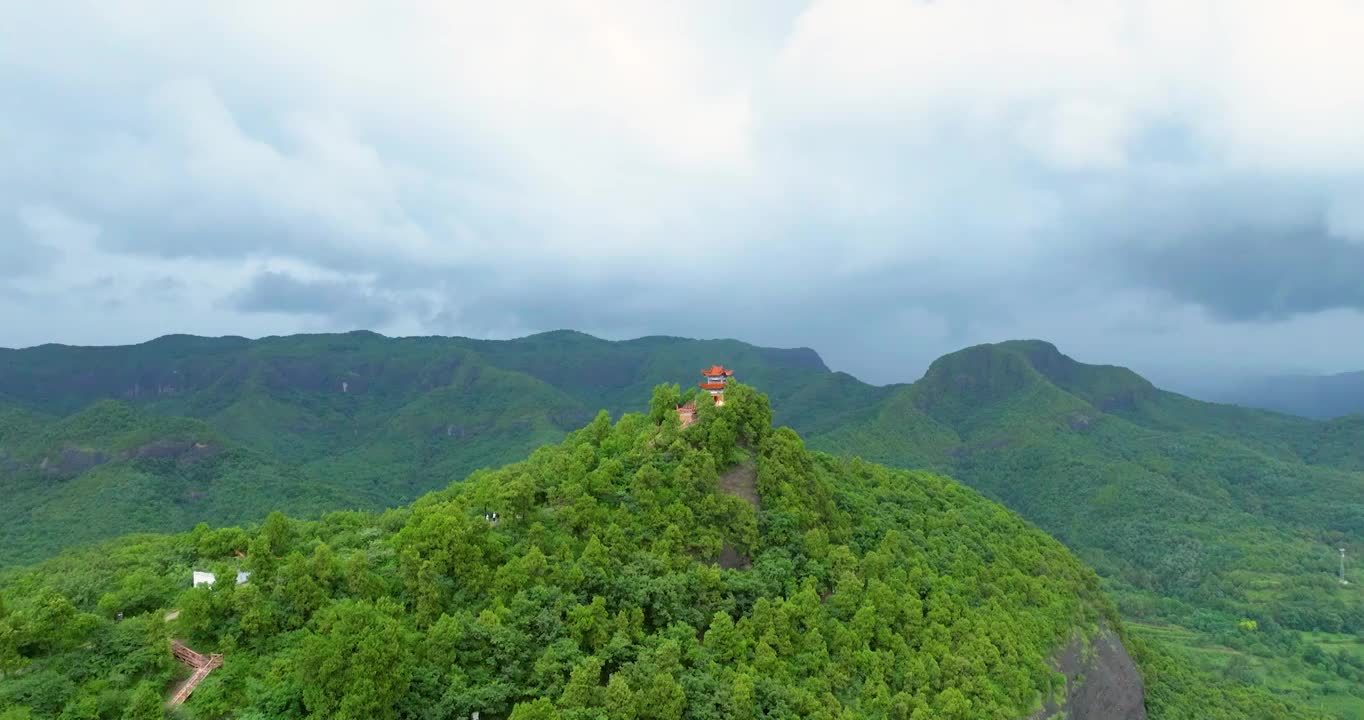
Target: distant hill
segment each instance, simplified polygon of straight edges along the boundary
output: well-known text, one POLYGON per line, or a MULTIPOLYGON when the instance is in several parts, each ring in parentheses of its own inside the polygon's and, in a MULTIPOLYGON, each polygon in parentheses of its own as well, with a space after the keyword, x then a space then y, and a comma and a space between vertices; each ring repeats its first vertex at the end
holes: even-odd
POLYGON ((1127 369, 1077 363, 1046 342, 1030 341, 972 347, 938 359, 919 382, 897 388, 865 419, 813 437, 812 446, 899 466, 930 467, 949 472, 1009 505, 1065 541, 1114 582, 1131 590, 1205 606, 1213 596, 1227 612, 1264 613, 1294 627, 1364 630, 1364 606, 1355 592, 1335 592, 1337 606, 1318 617, 1292 607, 1294 593, 1253 593, 1235 576, 1252 557, 1260 573, 1272 573, 1280 589, 1314 586, 1335 568, 1335 548, 1342 543, 1364 551, 1364 482, 1357 449, 1364 425, 1320 422, 1267 412, 1204 403, 1160 390, 1127 369))
POLYGON ((1330 419, 1348 415, 1364 414, 1364 371, 1329 375, 1290 375, 1266 377, 1234 383, 1229 386, 1210 390, 1205 394, 1211 399, 1221 402, 1265 409, 1317 419, 1330 419))
POLYGON ((841 375, 854 390, 828 404, 821 396, 804 397, 818 377, 834 377, 813 351, 761 348, 729 340, 702 341, 663 337, 611 342, 564 330, 505 342, 455 338, 387 338, 368 332, 247 339, 169 336, 131 347, 72 347, 53 345, 0 352, 0 482, 10 498, 0 511, 0 539, 11 541, 0 565, 33 560, 66 545, 134 531, 186 530, 198 521, 242 522, 277 508, 304 515, 327 509, 377 509, 406 502, 475 470, 509 462, 587 422, 603 406, 616 414, 643 406, 657 382, 697 380, 699 370, 717 361, 745 369, 741 377, 773 390, 788 417, 818 405, 822 422, 836 421, 836 404, 862 405, 879 392, 841 375), (189 450, 186 460, 158 447, 203 441, 212 451, 189 450))
POLYGON ((1070 546, 1107 580, 1132 628, 1186 648, 1192 661, 1290 693, 1307 692, 1303 697, 1336 698, 1326 705, 1348 718, 1364 714, 1364 657, 1355 641, 1364 631, 1364 576, 1353 570, 1349 587, 1335 582, 1339 546, 1358 559, 1364 550, 1364 417, 1321 422, 1269 412, 1200 402, 1158 389, 1130 370, 1077 363, 1046 342, 1030 341, 972 347, 938 359, 919 382, 895 388, 861 419, 810 438, 810 446, 897 466, 930 468, 953 475, 1024 515, 1070 546))
POLYGON ((202 421, 149 414, 130 404, 105 400, 62 419, 46 419, 12 408, 0 407, 0 488, 6 501, 0 504, 0 543, 6 550, 6 564, 50 554, 55 548, 95 541, 129 531, 187 528, 203 520, 238 523, 257 520, 275 508, 311 516, 330 509, 360 505, 365 501, 334 485, 318 482, 302 470, 231 442, 202 421))

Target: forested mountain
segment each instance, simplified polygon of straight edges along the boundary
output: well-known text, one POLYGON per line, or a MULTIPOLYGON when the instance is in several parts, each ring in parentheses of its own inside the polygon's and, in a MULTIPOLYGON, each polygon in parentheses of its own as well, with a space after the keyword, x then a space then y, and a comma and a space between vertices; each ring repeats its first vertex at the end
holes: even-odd
POLYGON ((894 465, 946 469, 1025 515, 1070 545, 1120 587, 1206 603, 1244 601, 1247 587, 1235 577, 1253 559, 1260 579, 1271 572, 1282 595, 1257 598, 1253 605, 1289 626, 1364 632, 1364 608, 1353 591, 1333 592, 1335 603, 1312 610, 1293 606, 1291 588, 1318 585, 1336 570, 1336 548, 1364 541, 1364 482, 1354 453, 1358 428, 1199 402, 1159 390, 1129 370, 1079 364, 1042 342, 1016 342, 965 349, 936 361, 920 382, 895 390, 874 415, 813 438, 813 445, 894 465))
POLYGON ((306 515, 364 504, 367 500, 338 486, 321 482, 298 467, 242 447, 200 420, 151 414, 128 403, 104 400, 61 419, 46 418, 11 407, 0 407, 0 479, 5 501, 0 504, 0 541, 6 549, 6 565, 51 553, 55 548, 100 540, 127 531, 187 528, 204 519, 227 523, 255 522, 275 508, 306 515))
POLYGON ((1209 389, 1205 394, 1215 401, 1271 410, 1318 419, 1329 419, 1343 416, 1364 414, 1364 372, 1352 372, 1332 375, 1285 375, 1256 378, 1209 389))
POLYGON ((642 407, 656 382, 691 382, 699 369, 719 361, 770 395, 776 421, 800 432, 812 448, 900 467, 949 473, 1012 508, 1065 542, 1104 578, 1136 633, 1172 641, 1227 677, 1267 683, 1284 694, 1320 698, 1341 718, 1364 712, 1364 700, 1350 694, 1363 684, 1364 649, 1352 642, 1364 631, 1363 576, 1344 587, 1334 580, 1341 546, 1353 557, 1364 555, 1364 424, 1356 417, 1326 422, 1192 400, 1160 390, 1127 369, 1076 363, 1045 342, 1027 341, 975 347, 941 358, 916 384, 874 387, 828 369, 811 350, 773 350, 736 342, 654 337, 614 343, 569 331, 507 341, 428 338, 387 339, 369 332, 262 339, 167 337, 138 346, 113 348, 44 347, 0 353, 0 459, 5 486, 4 539, 12 551, 0 563, 32 561, 63 546, 130 531, 185 531, 197 521, 245 523, 275 507, 310 518, 327 509, 376 509, 401 504, 475 470, 515 460, 587 421, 600 406, 615 412, 642 407))
MULTIPOLYGON (((661 337, 614 343, 571 332, 557 332, 504 342, 448 338, 385 338, 370 332, 258 339, 170 336, 136 346, 81 348, 50 345, 0 354, 0 482, 11 501, 0 512, 8 552, 0 565, 34 560, 66 545, 133 531, 181 531, 201 520, 220 522, 259 518, 273 508, 306 515, 324 509, 380 509, 405 502, 480 468, 508 463, 586 423, 603 406, 616 413, 644 404, 654 383, 689 379, 717 359, 744 368, 744 380, 796 395, 831 375, 813 351, 758 348, 734 341, 698 341, 661 337)), ((783 415, 820 401, 793 397, 783 415)), ((843 402, 863 402, 851 394, 843 402)))
MULTIPOLYGON (((564 718, 980 718, 1145 718, 1141 680, 1123 648, 1121 623, 1093 574, 1062 546, 1015 515, 950 479, 807 451, 794 431, 771 429, 767 397, 733 384, 723 407, 703 406, 697 423, 681 429, 665 386, 651 415, 628 414, 613 426, 605 413, 558 445, 541 448, 523 462, 475 475, 382 515, 339 511, 308 522, 274 513, 259 527, 198 528, 181 535, 128 537, 0 577, 0 701, 10 717, 160 717, 162 694, 180 675, 165 648, 169 636, 226 657, 182 707, 187 718, 414 718, 482 716, 520 720, 564 718), (190 569, 208 567, 224 578, 243 568, 250 580, 185 589, 190 569)), ((1229 686, 1144 649, 1154 718, 1317 717, 1260 692, 1229 686)))
POLYGON ((1127 369, 1078 364, 1048 344, 1034 341, 972 347, 937 360, 919 383, 897 388, 868 416, 811 439, 812 446, 899 466, 932 468, 949 473, 1016 510, 1067 544, 1104 576, 1134 627, 1200 650, 1199 659, 1236 677, 1267 682, 1284 691, 1322 698, 1344 718, 1364 715, 1364 702, 1357 694, 1364 676, 1364 598, 1357 583, 1345 587, 1336 581, 1340 546, 1356 557, 1364 550, 1364 474, 1359 473, 1363 425, 1343 419, 1326 423, 1260 411, 1203 403, 1160 390, 1127 369))

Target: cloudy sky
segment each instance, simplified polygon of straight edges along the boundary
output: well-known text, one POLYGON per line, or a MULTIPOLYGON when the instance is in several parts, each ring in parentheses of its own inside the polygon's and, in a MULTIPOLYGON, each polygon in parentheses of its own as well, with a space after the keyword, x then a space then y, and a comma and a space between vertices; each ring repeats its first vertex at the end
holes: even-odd
POLYGON ((133 343, 171 332, 248 335, 368 328, 388 334, 452 334, 498 338, 568 327, 611 338, 673 334, 817 348, 830 365, 878 382, 913 380, 936 355, 976 342, 1042 336, 1081 360, 1127 364, 1157 377, 1281 369, 1338 371, 1364 368, 1364 17, 1360 0, 1106 2, 1102 0, 717 2, 89 2, 0 2, 0 345, 133 343))

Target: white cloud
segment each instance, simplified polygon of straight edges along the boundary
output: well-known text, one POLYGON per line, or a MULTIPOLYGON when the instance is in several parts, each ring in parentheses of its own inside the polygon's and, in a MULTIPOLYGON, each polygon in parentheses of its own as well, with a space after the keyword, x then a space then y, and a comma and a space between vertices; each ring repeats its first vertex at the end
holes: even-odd
POLYGON ((1068 101, 1053 106, 1039 116, 1027 120, 1023 126, 1023 142, 1034 149, 1042 161, 1058 170, 1119 170, 1126 164, 1126 142, 1130 131, 1127 118, 1112 108, 1086 101, 1068 101))
MULTIPOLYGON (((14 3, 0 28, 0 92, 17 101, 0 118, 0 141, 17 151, 0 165, 0 215, 47 207, 47 229, 29 230, 61 257, 20 280, 26 293, 84 287, 112 272, 127 279, 100 286, 125 304, 95 325, 74 312, 49 327, 65 339, 137 339, 169 314, 162 301, 140 300, 136 289, 167 275, 186 279, 185 297, 206 325, 278 332, 313 320, 236 313, 226 299, 268 270, 331 289, 353 283, 367 303, 391 299, 400 310, 383 330, 505 333, 572 321, 599 331, 706 332, 795 344, 876 348, 919 363, 963 338, 1038 328, 1081 343, 1132 332, 1096 320, 1168 301, 1172 294, 1114 287, 1132 281, 1118 265, 1085 261, 1138 243, 1159 249, 1211 228, 1293 229, 1312 221, 1341 238, 1364 237, 1359 190, 1364 157, 1363 5, 1353 0, 1284 2, 1063 0, 817 0, 807 3, 321 3, 195 4, 136 1, 14 3), (696 323, 692 299, 718 293, 742 307, 723 329, 696 323), (868 340, 924 327, 924 343, 868 340), (1131 291, 1116 305, 1084 295, 1131 291), (1071 313, 1081 296, 1091 323, 1071 313)), ((1206 339, 1197 300, 1151 312, 1206 339)))

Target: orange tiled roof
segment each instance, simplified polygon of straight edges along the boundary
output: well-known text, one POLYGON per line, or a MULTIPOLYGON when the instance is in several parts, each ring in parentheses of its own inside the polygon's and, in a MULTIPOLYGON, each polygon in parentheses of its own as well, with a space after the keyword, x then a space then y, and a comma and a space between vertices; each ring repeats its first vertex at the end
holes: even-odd
POLYGON ((718 365, 714 365, 710 368, 702 371, 702 374, 706 376, 733 376, 734 372, 735 371, 726 369, 722 366, 718 365))

